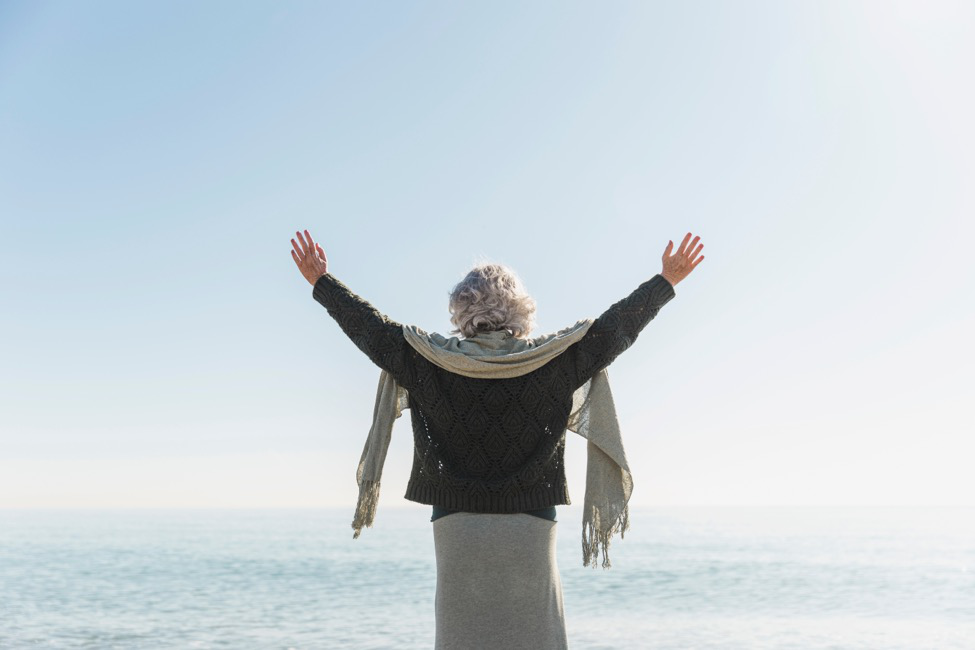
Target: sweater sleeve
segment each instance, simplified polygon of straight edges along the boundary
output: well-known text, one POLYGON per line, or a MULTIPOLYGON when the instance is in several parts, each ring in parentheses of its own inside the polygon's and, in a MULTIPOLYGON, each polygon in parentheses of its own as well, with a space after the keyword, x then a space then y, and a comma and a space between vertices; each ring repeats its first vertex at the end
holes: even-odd
POLYGON ((633 343, 641 331, 656 315, 662 306, 676 295, 674 288, 661 274, 657 274, 637 287, 630 295, 614 304, 595 320, 582 338, 571 346, 574 354, 570 361, 574 363, 575 387, 580 386, 605 368, 633 343))
POLYGON ((414 374, 412 349, 402 331, 402 325, 390 319, 376 309, 368 302, 354 293, 343 283, 330 273, 325 273, 316 282, 313 288, 313 298, 322 305, 356 346, 370 358, 376 365, 385 370, 404 388, 410 388, 413 383, 414 374))

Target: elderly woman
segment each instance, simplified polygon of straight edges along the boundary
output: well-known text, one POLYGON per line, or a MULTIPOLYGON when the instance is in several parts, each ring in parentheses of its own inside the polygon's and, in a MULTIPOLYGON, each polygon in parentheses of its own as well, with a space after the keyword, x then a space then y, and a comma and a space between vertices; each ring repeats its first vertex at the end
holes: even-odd
POLYGON ((393 420, 406 408, 410 408, 415 451, 405 499, 431 506, 437 567, 436 608, 436 649, 567 649, 561 582, 556 560, 556 506, 570 503, 563 462, 567 427, 590 439, 583 544, 586 564, 602 544, 606 568, 608 535, 626 529, 626 502, 632 488, 608 388, 606 367, 635 341, 640 332, 675 295, 674 287, 702 261, 700 238, 687 233, 675 253, 672 240, 664 249, 661 271, 595 319, 584 319, 556 333, 530 339, 536 306, 514 271, 500 264, 478 264, 451 290, 449 306, 455 337, 448 338, 392 321, 330 274, 325 253, 306 230, 292 240, 292 258, 313 288, 313 295, 357 347, 382 369, 373 427, 359 467, 360 499, 354 524, 356 538, 363 525, 370 526, 378 498, 379 474, 393 420))

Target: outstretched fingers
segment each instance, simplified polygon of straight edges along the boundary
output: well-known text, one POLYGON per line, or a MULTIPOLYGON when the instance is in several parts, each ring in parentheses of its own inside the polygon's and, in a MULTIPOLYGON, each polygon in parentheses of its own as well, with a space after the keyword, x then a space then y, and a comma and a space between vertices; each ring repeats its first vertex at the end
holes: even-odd
POLYGON ((310 246, 306 239, 301 231, 296 231, 296 234, 301 244, 302 251, 304 255, 309 254, 310 250, 310 246))
POLYGON ((293 237, 291 240, 293 246, 292 255, 299 261, 304 260, 305 254, 293 237))
POLYGON ((324 251, 318 243, 314 240, 307 229, 303 231, 295 231, 300 243, 300 248, 293 237, 291 241, 298 254, 298 259, 303 261, 308 255, 314 255, 317 251, 323 260, 326 259, 324 251))

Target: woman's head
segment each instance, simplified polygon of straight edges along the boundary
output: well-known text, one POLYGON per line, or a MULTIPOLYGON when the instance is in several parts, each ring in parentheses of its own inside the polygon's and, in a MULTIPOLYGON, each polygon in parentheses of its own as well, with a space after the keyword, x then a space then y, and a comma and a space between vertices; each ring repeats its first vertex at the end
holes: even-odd
POLYGON ((502 264, 484 262, 476 264, 451 291, 449 297, 449 308, 452 323, 456 328, 450 332, 469 338, 479 333, 507 329, 517 338, 527 338, 535 325, 534 315, 536 308, 535 301, 527 293, 521 281, 513 270, 502 264))

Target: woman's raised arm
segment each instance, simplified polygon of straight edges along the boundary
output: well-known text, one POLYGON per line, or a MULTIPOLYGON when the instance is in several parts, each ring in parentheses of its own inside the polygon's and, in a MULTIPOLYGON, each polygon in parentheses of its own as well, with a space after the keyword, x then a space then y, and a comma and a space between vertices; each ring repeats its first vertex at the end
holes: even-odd
POLYGON ((384 315, 368 302, 353 292, 327 270, 327 259, 320 245, 314 242, 306 229, 304 238, 301 233, 296 233, 301 243, 300 248, 293 238, 292 256, 304 276, 313 286, 312 297, 324 307, 351 341, 378 366, 391 374, 405 388, 412 386, 414 375, 413 358, 415 354, 402 332, 402 325, 384 315))
POLYGON ((669 242, 663 255, 663 271, 642 283, 628 296, 614 304, 595 320, 583 338, 570 347, 575 373, 575 385, 580 386, 608 365, 633 344, 640 332, 675 295, 674 285, 684 279, 704 257, 693 260, 703 247, 702 243, 692 252, 700 237, 696 237, 688 246, 692 233, 687 233, 676 254, 672 255, 673 241, 669 242))

